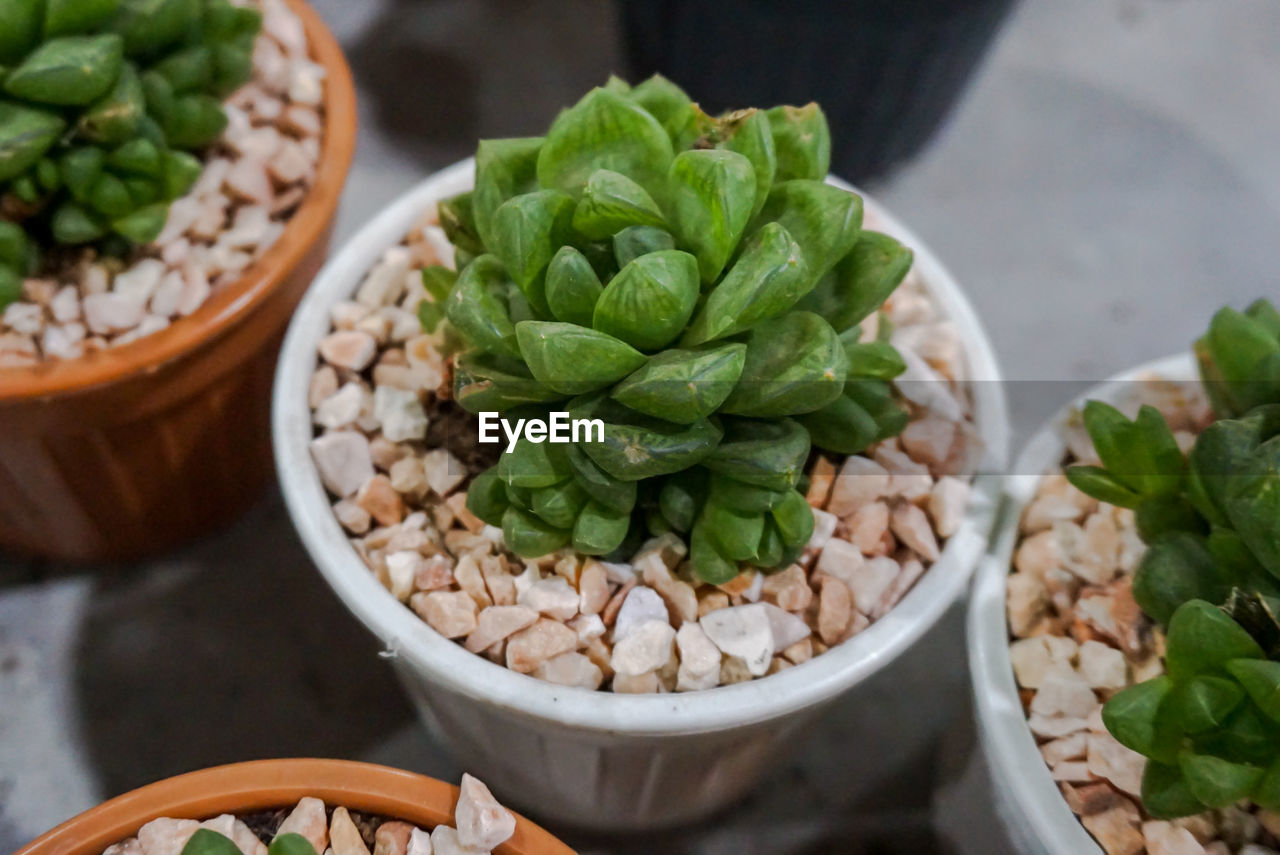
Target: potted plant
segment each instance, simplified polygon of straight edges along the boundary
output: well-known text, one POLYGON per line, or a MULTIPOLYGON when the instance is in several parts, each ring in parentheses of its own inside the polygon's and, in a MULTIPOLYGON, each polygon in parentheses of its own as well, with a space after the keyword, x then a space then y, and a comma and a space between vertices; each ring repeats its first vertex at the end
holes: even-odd
POLYGON ((603 827, 651 828, 702 816, 743 793, 827 703, 885 663, 920 635, 956 595, 977 554, 990 510, 986 479, 969 480, 980 456, 992 467, 1004 452, 1003 402, 994 367, 985 339, 954 284, 911 234, 870 203, 863 232, 863 198, 825 175, 830 136, 818 105, 707 116, 672 83, 656 77, 633 88, 614 79, 559 115, 544 138, 484 141, 476 156, 433 177, 370 224, 328 268, 300 307, 280 361, 275 416, 276 452, 287 503, 312 556, 349 606, 388 644, 408 690, 455 747, 503 793, 560 820, 603 827), (558 445, 554 434, 594 424, 600 434, 558 445))
POLYGON ((354 144, 354 92, 340 49, 314 12, 299 0, 184 0, 63 3, 27 0, 6 5, 0 16, 0 412, 0 548, 27 554, 76 559, 128 559, 182 541, 229 519, 255 497, 270 473, 265 428, 270 365, 287 317, 321 261, 354 144))
POLYGON ((376 852, 380 855, 445 855, 492 851, 497 855, 572 855, 572 850, 529 820, 506 811, 477 779, 464 775, 461 789, 437 780, 383 766, 340 760, 288 759, 247 762, 211 768, 170 778, 121 795, 71 819, 19 850, 19 855, 231 855, 271 852, 275 855, 376 852))
POLYGON ((1191 358, 1168 360, 1092 392, 1035 439, 1017 470, 1029 476, 1010 493, 1010 509, 993 559, 984 567, 976 585, 970 623, 975 685, 985 744, 1020 834, 1044 852, 1274 852, 1279 828, 1274 780, 1280 771, 1276 605, 1276 414, 1280 396, 1280 314, 1265 300, 1242 312, 1223 308, 1194 347, 1201 383, 1189 381, 1195 371, 1191 358))

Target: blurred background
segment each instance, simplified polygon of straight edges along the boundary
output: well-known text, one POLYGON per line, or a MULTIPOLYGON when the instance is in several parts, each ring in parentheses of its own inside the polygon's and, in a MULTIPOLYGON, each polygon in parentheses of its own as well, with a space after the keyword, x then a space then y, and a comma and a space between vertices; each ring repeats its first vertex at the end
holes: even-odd
MULTIPOLYGON (((1217 306, 1276 294, 1275 250, 1280 229, 1280 5, 1273 0, 897 0, 767 2, 763 0, 537 0, 313 0, 347 48, 362 99, 360 146, 337 227, 339 243, 414 181, 472 151, 475 138, 539 133, 557 111, 612 72, 634 79, 661 70, 711 109, 819 99, 831 119, 836 146, 833 170, 867 188, 929 243, 966 288, 998 350, 1009 384, 1017 444, 1049 412, 1085 385, 1139 362, 1186 348, 1217 306)), ((0 851, 7 851, 104 797, 192 768, 261 756, 322 755, 379 761, 453 779, 461 773, 417 723, 372 640, 319 581, 273 493, 235 526, 185 551, 136 567, 72 567, 0 557, 0 851)), ((1007 853, 973 730, 959 606, 908 654, 835 710, 747 802, 713 821, 658 839, 603 841, 565 834, 586 853, 1007 853)))

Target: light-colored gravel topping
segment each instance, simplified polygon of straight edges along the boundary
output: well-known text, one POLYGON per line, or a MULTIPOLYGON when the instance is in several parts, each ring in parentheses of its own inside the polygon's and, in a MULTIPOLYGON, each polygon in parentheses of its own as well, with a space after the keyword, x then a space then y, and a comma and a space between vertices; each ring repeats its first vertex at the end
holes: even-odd
MULTIPOLYGON (((1070 808, 1109 855, 1275 855, 1280 839, 1280 815, 1233 806, 1169 822, 1151 819, 1142 809, 1140 794, 1145 758, 1120 744, 1102 725, 1102 705, 1120 690, 1163 674, 1164 635, 1140 610, 1132 595, 1132 577, 1144 550, 1131 511, 1094 500, 1073 487, 1059 468, 1042 479, 1035 497, 1023 513, 1007 591, 1007 613, 1011 635, 1010 656, 1032 733, 1070 808)), ((1213 417, 1197 386, 1150 379, 1139 382, 1121 408, 1131 418, 1143 402, 1159 408, 1185 451, 1213 417)), ((1077 418, 1067 427, 1067 464, 1099 462, 1086 432, 1077 418)))
MULTIPOLYGON (((815 517, 814 535, 800 561, 768 576, 750 568, 720 587, 699 582, 686 564, 687 544, 673 533, 653 538, 626 562, 607 562, 565 550, 527 562, 504 549, 501 530, 481 522, 465 509, 467 480, 493 463, 494 446, 478 446, 475 421, 451 400, 451 371, 435 337, 422 333, 415 314, 425 295, 420 268, 453 258, 432 211, 401 245, 388 250, 349 300, 332 306, 333 331, 318 344, 320 361, 309 390, 316 432, 310 452, 355 551, 384 585, 436 631, 499 664, 553 683, 634 694, 697 690, 759 678, 798 665, 861 632, 899 602, 934 561, 965 515, 971 474, 982 452, 972 420, 962 348, 953 324, 942 317, 913 271, 884 308, 909 369, 899 387, 912 412, 903 435, 847 459, 813 456, 807 496, 815 517)), ((876 314, 863 327, 867 338, 876 335, 876 314)))
POLYGON ((314 182, 321 145, 325 69, 311 60, 303 24, 283 0, 256 0, 263 13, 263 29, 255 44, 252 80, 229 98, 225 106, 229 122, 222 139, 207 152, 204 171, 190 193, 172 203, 165 228, 153 244, 139 248, 130 259, 99 258, 93 250, 58 254, 51 269, 25 281, 23 297, 0 312, 0 368, 35 365, 43 360, 78 358, 88 353, 133 342, 195 312, 221 286, 234 281, 280 237, 287 221, 314 182))
POLYGON ((193 834, 200 829, 210 829, 230 839, 244 855, 266 855, 269 842, 278 834, 295 833, 307 839, 319 855, 484 855, 510 838, 515 831, 516 817, 500 805, 482 782, 464 773, 453 825, 441 825, 426 830, 407 822, 355 812, 341 806, 330 809, 320 799, 305 796, 290 810, 237 817, 228 813, 208 820, 160 818, 148 822, 132 837, 108 847, 102 855, 179 855, 193 834))

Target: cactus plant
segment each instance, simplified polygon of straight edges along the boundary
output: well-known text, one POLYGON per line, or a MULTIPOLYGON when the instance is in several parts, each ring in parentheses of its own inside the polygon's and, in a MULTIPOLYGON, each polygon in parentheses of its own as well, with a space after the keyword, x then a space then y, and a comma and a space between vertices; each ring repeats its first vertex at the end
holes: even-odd
POLYGON ((1148 758, 1142 792, 1145 809, 1155 817, 1173 818, 1250 799, 1266 809, 1280 809, 1280 620, 1280 384, 1280 316, 1269 302, 1259 301, 1242 314, 1225 308, 1215 316, 1206 335, 1196 343, 1203 385, 1220 418, 1203 431, 1185 459, 1160 414, 1147 406, 1132 423, 1108 404, 1089 402, 1083 417, 1103 466, 1073 466, 1066 471, 1072 483, 1095 498, 1135 510, 1139 532, 1148 545, 1134 577, 1133 596, 1146 614, 1167 629, 1166 674, 1119 692, 1104 708, 1104 723, 1119 741, 1148 758))
POLYGON ((707 116, 673 83, 657 76, 632 88, 615 78, 560 114, 544 137, 482 141, 477 151, 475 189, 440 204, 439 218, 456 250, 456 272, 428 268, 423 279, 444 308, 427 304, 423 322, 432 328, 443 316, 461 341, 455 356, 455 398, 467 410, 534 413, 557 409, 604 422, 604 441, 559 445, 524 440, 472 483, 467 504, 480 519, 502 527, 508 548, 532 557, 570 546, 585 554, 608 555, 652 532, 673 530, 688 536, 694 570, 705 581, 724 582, 744 563, 767 569, 787 566, 811 537, 813 515, 799 490, 812 446, 847 455, 900 431, 908 417, 888 384, 905 366, 887 341, 863 341, 860 322, 881 305, 910 268, 911 252, 886 235, 862 230, 862 199, 825 182, 831 139, 817 104, 707 116))
POLYGON ((0 305, 15 297, 22 277, 32 272, 38 261, 37 248, 48 244, 145 243, 163 228, 169 203, 184 193, 200 174, 200 161, 192 154, 218 139, 227 122, 220 99, 250 78, 253 43, 261 25, 258 10, 222 0, 11 0, 0 5, 0 218, 0 305))

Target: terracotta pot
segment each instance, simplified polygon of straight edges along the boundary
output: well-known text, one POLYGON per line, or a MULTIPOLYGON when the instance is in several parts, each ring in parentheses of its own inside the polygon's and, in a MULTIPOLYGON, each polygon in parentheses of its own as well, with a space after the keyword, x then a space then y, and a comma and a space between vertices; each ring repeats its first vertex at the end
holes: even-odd
POLYGON ((173 546, 230 521, 255 499, 272 475, 268 411, 275 355, 295 305, 324 261, 337 204, 354 151, 356 122, 354 86, 340 47, 314 10, 300 0, 288 0, 305 25, 314 58, 327 69, 325 128, 316 182, 276 244, 235 283, 219 290, 193 315, 134 343, 76 360, 47 362, 32 368, 0 369, 0 549, 38 556, 78 560, 128 560, 173 546))
MULTIPOLYGON (((76 816, 20 849, 15 855, 100 855, 107 846, 134 835, 143 824, 158 817, 205 819, 224 813, 244 813, 291 806, 306 795, 322 799, 328 807, 341 806, 428 827, 451 822, 459 788, 438 780, 383 766, 349 761, 314 759, 283 759, 231 764, 173 777, 129 792, 76 816)), ((517 815, 516 833, 495 851, 493 855, 574 855, 574 851, 537 825, 517 815)))

